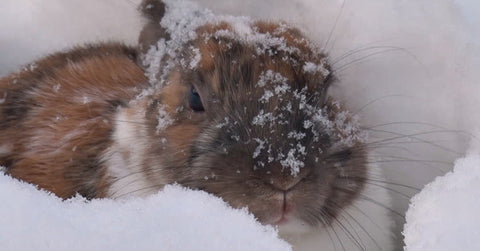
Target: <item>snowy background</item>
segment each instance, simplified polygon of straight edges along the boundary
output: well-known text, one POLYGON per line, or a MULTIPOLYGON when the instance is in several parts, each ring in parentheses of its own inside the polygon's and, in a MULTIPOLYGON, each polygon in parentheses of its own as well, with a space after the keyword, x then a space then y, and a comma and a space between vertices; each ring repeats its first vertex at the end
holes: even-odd
MULTIPOLYGON (((332 93, 347 104, 351 111, 358 113, 362 118, 362 123, 369 129, 371 140, 381 142, 376 151, 379 161, 386 172, 389 182, 420 188, 437 176, 442 175, 452 169, 454 161, 463 157, 473 140, 471 134, 477 130, 480 120, 477 110, 480 104, 480 24, 480 2, 475 0, 407 0, 347 0, 343 8, 341 0, 198 0, 201 4, 219 13, 251 16, 264 19, 285 20, 295 24, 329 53, 340 81, 332 89, 332 93)), ((118 40, 134 45, 142 24, 136 10, 138 0, 2 0, 0 4, 0 72, 1 76, 42 55, 87 42, 118 40)), ((431 224, 418 223, 415 215, 422 216, 420 208, 432 209, 435 203, 422 202, 420 195, 415 201, 415 209, 408 215, 410 230, 423 233, 428 237, 431 224)), ((418 192, 414 189, 391 185, 395 211, 403 212, 407 210, 409 203, 408 197, 418 192)), ((411 250, 436 250, 432 243, 421 243, 427 238, 413 239, 406 238, 411 250)), ((478 167, 473 149, 466 161, 457 164, 464 169, 478 167)), ((402 230, 404 219, 397 217, 397 235, 402 230)), ((435 197, 429 191, 425 199, 435 197)), ((468 231, 463 227, 456 232, 468 231)), ((430 191, 442 191, 434 189, 430 187, 430 191)), ((440 218, 440 214, 431 216, 440 218)), ((440 181, 435 184, 446 184, 440 181)))

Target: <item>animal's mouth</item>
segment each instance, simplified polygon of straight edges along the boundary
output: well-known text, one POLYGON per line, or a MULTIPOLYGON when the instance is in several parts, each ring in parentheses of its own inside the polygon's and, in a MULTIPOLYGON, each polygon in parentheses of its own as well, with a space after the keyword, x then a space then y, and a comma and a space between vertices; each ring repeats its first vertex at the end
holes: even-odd
POLYGON ((281 207, 279 215, 275 221, 274 219, 273 225, 277 225, 278 226, 283 225, 287 223, 291 220, 292 214, 292 206, 291 202, 289 202, 286 195, 287 193, 287 191, 286 190, 283 194, 283 200, 280 206, 281 207))
POLYGON ((289 222, 289 220, 286 214, 283 212, 280 219, 275 222, 274 221, 274 225, 281 226, 279 225, 283 225, 289 222))

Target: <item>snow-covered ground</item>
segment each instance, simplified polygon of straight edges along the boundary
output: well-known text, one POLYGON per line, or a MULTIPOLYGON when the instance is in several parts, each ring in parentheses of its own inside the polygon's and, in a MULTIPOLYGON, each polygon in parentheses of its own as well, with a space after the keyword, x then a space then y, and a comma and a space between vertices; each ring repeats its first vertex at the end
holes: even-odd
POLYGON ((2 250, 206 250, 225 250, 226 246, 230 250, 291 250, 290 245, 278 238, 275 229, 261 225, 245 210, 234 210, 220 199, 201 191, 192 191, 176 186, 166 187, 162 192, 144 199, 136 198, 123 201, 103 200, 94 200, 87 203, 83 198, 75 198, 65 201, 53 195, 38 190, 32 185, 17 181, 0 173, 0 197, 2 201, 0 208, 0 244, 2 250))
MULTIPOLYGON (((480 105, 480 58, 480 17, 480 2, 473 0, 427 0, 423 1, 371 0, 347 0, 342 8, 343 1, 319 0, 198 0, 198 2, 218 13, 246 15, 264 19, 282 19, 295 24, 328 52, 337 71, 339 83, 332 88, 332 93, 347 104, 350 109, 362 117, 362 122, 369 131, 371 140, 381 144, 375 144, 377 159, 387 174, 387 181, 401 185, 388 187, 394 198, 394 210, 404 213, 410 201, 401 194, 410 196, 418 192, 403 186, 422 187, 436 176, 442 175, 451 169, 455 160, 463 157, 472 138, 470 134, 480 125, 480 116, 475 116, 480 105)), ((142 25, 135 8, 139 0, 51 0, 47 1, 23 0, 3 0, 0 4, 0 76, 40 56, 78 44, 103 40, 121 40, 133 45, 142 25)), ((458 162, 456 171, 428 188, 414 200, 414 206, 407 216, 408 223, 406 240, 410 250, 441 250, 429 245, 476 235, 475 228, 466 226, 451 229, 448 236, 442 230, 449 230, 438 226, 438 232, 429 232, 429 226, 436 226, 441 212, 447 217, 458 211, 451 207, 439 212, 437 205, 443 205, 441 199, 471 207, 461 198, 475 200, 473 188, 468 194, 468 175, 461 174, 480 165, 472 151, 466 159, 458 162), (448 192, 449 197, 439 198, 438 204, 427 201, 436 199, 434 192, 449 188, 467 189, 448 192), (465 181, 465 186, 449 186, 449 178, 454 182, 465 181), (423 210, 439 213, 427 217, 423 210)), ((24 228, 34 235, 38 229, 55 229, 32 215, 21 218, 22 208, 33 209, 35 204, 21 207, 27 199, 39 198, 38 205, 58 206, 60 210, 48 211, 51 221, 61 221, 64 214, 80 214, 68 226, 78 230, 82 219, 95 220, 94 208, 113 209, 118 206, 129 215, 139 215, 131 203, 97 202, 85 206, 79 201, 65 203, 0 176, 2 200, 12 199, 12 204, 2 203, 0 209, 7 216, 15 212, 20 218, 10 217, 25 224, 24 228), (83 207, 86 211, 84 219, 80 213, 83 207), (32 228, 26 227, 32 222, 32 228)), ((272 238, 273 233, 258 226, 252 221, 249 226, 256 231, 267 231, 264 238, 272 238)), ((12 239, 3 239, 10 228, 0 228, 0 243, 12 243, 12 239)), ((112 242, 127 243, 134 240, 120 238, 123 232, 112 236, 112 242)), ((466 214, 476 212, 466 209, 462 222, 475 223, 467 220, 477 215, 466 214)), ((186 191, 172 188, 172 194, 190 196, 186 191)), ((398 226, 396 232, 400 233, 404 219, 395 216, 398 226)), ((157 199, 151 198, 137 210, 148 210, 148 204, 157 199)), ((473 243, 462 250, 475 250, 479 243, 473 243)), ((142 233, 140 223, 131 229, 142 233)), ((102 224, 113 222, 113 218, 106 217, 102 224)), ((65 243, 75 243, 65 236, 65 243)), ((145 218, 143 224, 154 224, 145 218)), ((221 205, 219 211, 230 210, 221 205)), ((159 197, 170 195, 163 193, 159 197)), ((277 241, 275 245, 284 245, 277 241)))
POLYGON ((404 230, 406 250, 411 251, 439 251, 462 250, 480 250, 479 232, 480 218, 477 213, 480 212, 480 152, 478 147, 470 150, 466 157, 456 161, 454 170, 442 177, 437 178, 412 199, 410 207, 406 215, 407 223, 404 230))

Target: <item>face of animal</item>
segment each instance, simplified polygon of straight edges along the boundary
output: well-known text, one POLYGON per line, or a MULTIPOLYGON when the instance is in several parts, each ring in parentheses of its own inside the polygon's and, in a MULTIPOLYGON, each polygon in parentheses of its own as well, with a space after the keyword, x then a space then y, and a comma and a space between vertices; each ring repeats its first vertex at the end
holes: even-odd
POLYGON ((154 140, 160 142, 151 151, 168 155, 168 161, 163 161, 164 175, 185 186, 206 191, 221 197, 234 207, 247 207, 262 223, 283 225, 299 225, 314 226, 328 223, 344 207, 350 203, 362 189, 366 172, 366 154, 361 142, 361 133, 351 115, 338 104, 327 97, 327 89, 332 79, 326 56, 318 52, 297 30, 282 24, 255 22, 250 27, 254 34, 250 37, 241 35, 227 23, 203 26, 196 30, 198 38, 184 47, 196 53, 185 53, 185 60, 195 61, 195 67, 176 67, 168 75, 165 86, 159 91, 151 110, 161 110, 160 115, 152 115, 150 119, 154 140))

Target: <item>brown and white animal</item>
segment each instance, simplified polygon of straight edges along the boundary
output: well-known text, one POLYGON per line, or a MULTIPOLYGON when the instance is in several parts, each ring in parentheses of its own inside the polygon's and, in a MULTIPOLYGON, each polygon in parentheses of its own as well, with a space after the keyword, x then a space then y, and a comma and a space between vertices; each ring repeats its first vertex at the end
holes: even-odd
POLYGON ((328 64, 328 58, 296 29, 286 24, 214 15, 204 10, 192 8, 187 17, 178 16, 178 8, 192 7, 190 3, 181 1, 176 7, 170 0, 165 16, 165 6, 161 1, 147 0, 142 3, 141 9, 149 21, 140 35, 138 50, 116 43, 90 45, 51 55, 28 66, 23 70, 0 80, 0 163, 9 175, 30 182, 63 198, 80 194, 87 198, 142 196, 154 193, 167 184, 176 183, 195 189, 205 190, 222 198, 235 208, 247 207, 263 224, 279 225, 280 233, 299 249, 331 249, 343 247, 362 250, 389 249, 389 236, 378 237, 390 228, 384 208, 361 204, 363 199, 385 194, 365 195, 368 188, 366 180, 371 171, 368 161, 368 151, 363 142, 363 134, 352 116, 328 95, 328 87, 334 80, 328 64), (370 221, 362 215, 370 213, 381 221, 374 220, 374 229, 365 229, 364 223, 370 221))

